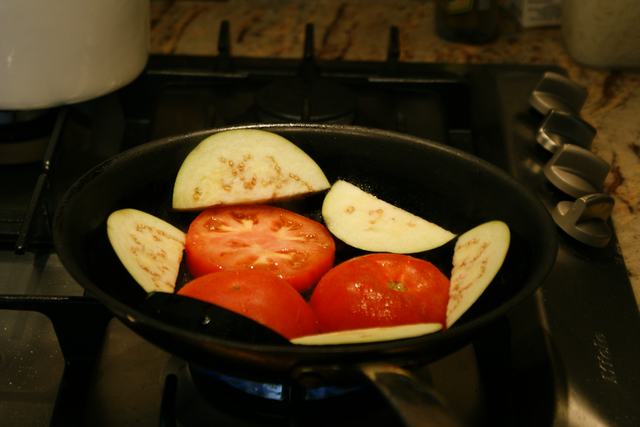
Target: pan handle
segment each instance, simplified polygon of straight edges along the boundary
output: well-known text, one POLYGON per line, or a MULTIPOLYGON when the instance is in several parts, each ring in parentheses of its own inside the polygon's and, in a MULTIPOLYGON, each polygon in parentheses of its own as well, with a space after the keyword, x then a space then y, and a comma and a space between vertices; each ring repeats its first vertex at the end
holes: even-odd
POLYGON ((462 427, 463 423, 452 414, 432 387, 425 383, 416 379, 412 373, 395 365, 375 362, 358 365, 361 371, 387 399, 396 410, 404 422, 409 427, 462 427))

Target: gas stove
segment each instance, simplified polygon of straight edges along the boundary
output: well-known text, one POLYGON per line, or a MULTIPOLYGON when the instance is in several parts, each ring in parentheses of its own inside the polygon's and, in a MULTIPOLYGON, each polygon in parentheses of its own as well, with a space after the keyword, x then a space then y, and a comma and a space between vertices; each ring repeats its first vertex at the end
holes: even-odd
MULTIPOLYGON (((503 168, 537 194, 550 211, 568 197, 551 184, 543 171, 552 156, 535 141, 545 116, 529 102, 547 72, 563 73, 555 67, 507 65, 456 65, 399 62, 397 29, 391 28, 388 58, 385 62, 317 61, 313 54, 313 26, 308 26, 303 57, 299 60, 232 57, 230 51, 227 22, 221 25, 218 57, 151 56, 143 74, 127 87, 98 99, 37 114, 38 132, 22 122, 2 126, 13 147, 24 143, 39 150, 37 162, 1 162, 0 197, 0 414, 3 426, 134 425, 196 426, 201 425, 402 425, 402 421, 379 394, 366 385, 345 391, 309 390, 302 393, 290 384, 266 384, 201 370, 143 340, 116 320, 66 273, 52 246, 50 224, 57 204, 69 185, 94 165, 122 151, 157 138, 227 125, 272 122, 346 123, 401 132, 440 142, 472 153, 503 168)), ((539 290, 512 313, 486 329, 470 345, 431 364, 412 368, 418 377, 432 385, 467 425, 639 425, 640 411, 635 403, 640 395, 640 324, 634 298, 614 234, 605 246, 593 247, 575 240, 571 233, 559 230, 560 246, 555 268, 539 290)))

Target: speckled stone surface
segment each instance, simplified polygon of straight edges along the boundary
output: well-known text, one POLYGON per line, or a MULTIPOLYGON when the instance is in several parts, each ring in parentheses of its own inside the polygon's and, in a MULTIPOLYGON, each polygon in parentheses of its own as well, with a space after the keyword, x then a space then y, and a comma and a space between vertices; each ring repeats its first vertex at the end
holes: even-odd
POLYGON ((473 46, 447 42, 439 38, 434 29, 434 2, 413 0, 390 1, 378 0, 321 1, 283 0, 184 1, 162 1, 152 1, 152 53, 199 55, 216 55, 218 26, 222 20, 230 20, 232 53, 239 56, 290 58, 301 57, 305 23, 315 23, 315 51, 319 59, 370 60, 385 60, 390 25, 396 25, 400 28, 401 61, 452 63, 497 63, 554 64, 566 69, 571 79, 588 88, 589 96, 581 115, 599 131, 591 149, 613 166, 606 182, 606 191, 615 197, 613 221, 637 300, 640 306, 640 159, 640 72, 603 70, 584 67, 572 60, 563 45, 559 27, 521 30, 507 12, 503 17, 500 37, 489 45, 473 46))

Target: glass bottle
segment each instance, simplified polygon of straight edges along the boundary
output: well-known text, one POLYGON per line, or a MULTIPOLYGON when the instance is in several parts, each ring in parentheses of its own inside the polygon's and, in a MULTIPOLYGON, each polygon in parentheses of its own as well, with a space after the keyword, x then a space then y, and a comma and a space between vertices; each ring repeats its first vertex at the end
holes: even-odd
POLYGON ((493 40, 498 36, 499 30, 499 17, 498 4, 497 0, 437 0, 435 17, 436 23, 436 30, 439 36, 446 40, 457 42, 472 44, 480 44, 489 42, 493 40))

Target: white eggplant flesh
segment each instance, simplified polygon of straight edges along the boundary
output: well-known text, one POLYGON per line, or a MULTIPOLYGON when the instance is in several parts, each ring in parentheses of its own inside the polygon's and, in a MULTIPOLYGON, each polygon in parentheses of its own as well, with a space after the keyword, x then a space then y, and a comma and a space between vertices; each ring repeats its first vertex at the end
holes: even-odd
POLYGON ((501 221, 491 221, 482 224, 460 235, 456 242, 453 258, 453 266, 450 281, 450 292, 447 310, 446 322, 448 328, 452 325, 472 306, 493 280, 504 262, 510 243, 510 231, 507 225, 501 221))
POLYGON ((180 168, 175 181, 173 193, 173 208, 180 210, 196 210, 218 205, 260 203, 286 199, 326 190, 331 186, 318 164, 301 149, 288 140, 274 133, 255 129, 240 129, 220 132, 208 137, 201 142, 188 154, 180 168))
POLYGON ((298 337, 290 340, 293 344, 302 345, 331 345, 354 344, 386 341, 416 337, 436 332, 442 330, 442 325, 438 323, 422 323, 416 324, 382 327, 367 328, 323 333, 298 337))
POLYGON ((126 269, 140 286, 147 292, 173 292, 177 278, 185 246, 185 234, 174 226, 150 214, 134 209, 122 209, 112 213, 107 220, 107 231, 109 240, 116 254, 126 269))
POLYGON ((322 208, 322 213, 325 224, 334 236, 353 247, 372 252, 387 252, 405 254, 423 252, 443 245, 455 237, 453 233, 433 223, 380 199, 373 195, 346 181, 338 180, 333 185, 325 197, 322 208))

